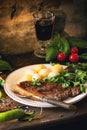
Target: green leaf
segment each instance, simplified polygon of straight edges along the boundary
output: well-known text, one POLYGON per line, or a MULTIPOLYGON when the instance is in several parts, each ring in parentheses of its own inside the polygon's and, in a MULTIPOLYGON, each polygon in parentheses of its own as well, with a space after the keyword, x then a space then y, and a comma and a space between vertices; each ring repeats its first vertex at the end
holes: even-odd
POLYGON ((85 92, 85 88, 84 85, 80 84, 80 88, 81 92, 85 92))
POLYGON ((74 82, 73 81, 74 86, 79 86, 80 84, 80 82, 78 81, 74 82))
POLYGON ((5 83, 4 79, 0 77, 0 86, 4 87, 4 83, 5 83))
POLYGON ((83 50, 86 46, 87 48, 87 41, 84 40, 79 38, 73 37, 68 37, 68 40, 71 46, 75 46, 79 48, 83 48, 83 50))
POLYGON ((55 34, 53 38, 48 46, 49 47, 53 47, 57 46, 57 45, 60 41, 60 35, 56 34, 56 36, 55 34))
POLYGON ((41 87, 41 83, 37 80, 35 78, 32 82, 32 85, 35 86, 41 87))
POLYGON ((0 61, 0 71, 8 71, 6 70, 11 71, 12 71, 12 67, 11 66, 7 61, 1 60, 0 61))
POLYGON ((79 55, 79 57, 82 61, 83 60, 87 61, 87 53, 83 53, 79 55))
POLYGON ((56 47, 48 47, 46 51, 46 57, 45 58, 46 62, 47 62, 51 61, 55 59, 57 55, 57 51, 56 47))
POLYGON ((2 91, 0 91, 0 104, 2 101, 2 91))
POLYGON ((64 82, 63 84, 62 82, 62 87, 65 88, 71 87, 70 86, 70 82, 64 82))
POLYGON ((0 90, 0 99, 2 96, 2 92, 0 90))
POLYGON ((84 80, 87 80, 87 72, 86 72, 82 70, 76 70, 76 79, 79 79, 79 81, 84 82, 84 80))

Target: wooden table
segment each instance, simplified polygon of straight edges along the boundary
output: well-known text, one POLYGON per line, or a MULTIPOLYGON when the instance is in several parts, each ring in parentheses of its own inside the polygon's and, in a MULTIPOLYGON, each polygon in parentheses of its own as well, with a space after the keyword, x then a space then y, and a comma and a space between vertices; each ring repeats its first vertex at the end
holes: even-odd
MULTIPOLYGON (((19 120, 10 121, 2 123, 0 123, 0 130, 32 130, 37 129, 35 130, 48 129, 61 129, 66 130, 64 129, 69 129, 73 128, 73 129, 77 128, 82 129, 86 127, 87 113, 87 97, 80 101, 81 102, 76 103, 76 105, 78 109, 75 111, 69 111, 62 108, 43 108, 43 112, 42 117, 41 119, 32 121, 33 122, 23 121, 17 121, 19 120)), ((15 55, 2 55, 2 59, 6 60, 12 65, 13 69, 14 70, 24 66, 40 63, 45 63, 45 60, 38 58, 33 55, 33 52, 30 52, 30 53, 15 55)), ((12 108, 13 110, 16 106, 17 107, 22 104, 20 104, 16 102, 11 99, 6 95, 5 94, 4 100, 8 103, 10 100, 11 104, 7 104, 7 107, 2 104, 4 103, 0 104, 0 111, 2 111, 7 110, 12 108)), ((35 110, 37 112, 41 111, 40 110, 40 108, 29 107, 29 110, 35 110)))

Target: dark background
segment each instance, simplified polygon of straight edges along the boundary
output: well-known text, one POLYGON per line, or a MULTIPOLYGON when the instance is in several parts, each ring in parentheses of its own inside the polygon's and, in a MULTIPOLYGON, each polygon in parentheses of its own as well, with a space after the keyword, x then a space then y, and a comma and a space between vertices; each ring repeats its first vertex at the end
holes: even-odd
MULTIPOLYGON (((39 46, 37 42, 37 41, 34 28, 33 13, 34 12, 38 9, 38 5, 43 1, 41 0, 0 0, 0 53, 3 54, 19 54, 28 52, 33 50, 39 46)), ((62 36, 66 36, 66 35, 78 37, 83 39, 87 40, 87 10, 86 6, 87 4, 87 0, 43 0, 44 2, 44 8, 47 9, 51 10, 55 12, 56 18, 54 28, 54 33, 59 32, 57 33, 61 33, 62 36)))

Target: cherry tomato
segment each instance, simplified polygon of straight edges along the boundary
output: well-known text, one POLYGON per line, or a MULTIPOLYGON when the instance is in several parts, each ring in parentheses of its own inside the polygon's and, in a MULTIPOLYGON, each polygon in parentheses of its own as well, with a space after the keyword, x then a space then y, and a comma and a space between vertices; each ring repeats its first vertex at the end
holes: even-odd
POLYGON ((78 53, 78 48, 74 46, 72 47, 71 48, 71 53, 78 53))
POLYGON ((79 55, 76 53, 72 53, 71 55, 70 53, 69 60, 69 61, 74 63, 79 61, 79 55))
POLYGON ((57 56, 57 60, 60 61, 65 61, 66 57, 66 54, 62 52, 60 52, 57 56))

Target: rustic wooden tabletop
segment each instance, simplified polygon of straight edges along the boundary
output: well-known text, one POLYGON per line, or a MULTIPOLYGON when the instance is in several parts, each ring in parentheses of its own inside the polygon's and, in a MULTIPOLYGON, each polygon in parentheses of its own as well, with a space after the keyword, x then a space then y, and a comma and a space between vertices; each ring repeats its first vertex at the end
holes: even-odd
MULTIPOLYGON (((17 120, 11 121, 0 123, 0 130, 23 130, 32 129, 30 130, 38 129, 36 130, 43 129, 62 129, 79 128, 84 128, 86 126, 87 114, 87 97, 75 104, 77 106, 77 110, 76 111, 72 111, 66 110, 62 108, 43 108, 43 113, 41 119, 35 120, 31 122, 27 121, 19 121, 17 120)), ((40 63, 45 63, 45 60, 43 59, 38 58, 34 56, 33 52, 28 52, 30 53, 15 55, 2 55, 2 58, 6 60, 12 65, 13 69, 14 70, 24 66, 40 63)), ((3 111, 16 108, 20 106, 22 106, 22 104, 20 104, 14 101, 7 96, 3 90, 4 96, 4 103, 0 103, 0 111, 3 111)), ((37 113, 41 111, 39 110, 42 108, 37 108, 29 106, 28 109, 31 110, 35 110, 37 113)))

